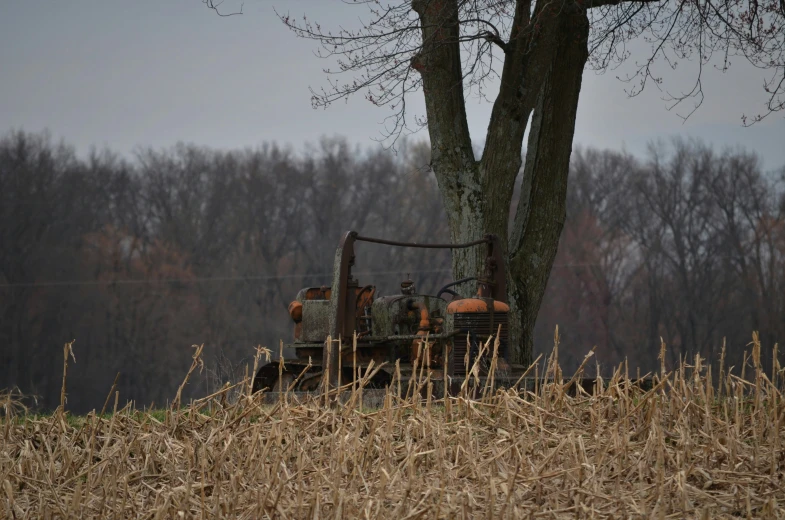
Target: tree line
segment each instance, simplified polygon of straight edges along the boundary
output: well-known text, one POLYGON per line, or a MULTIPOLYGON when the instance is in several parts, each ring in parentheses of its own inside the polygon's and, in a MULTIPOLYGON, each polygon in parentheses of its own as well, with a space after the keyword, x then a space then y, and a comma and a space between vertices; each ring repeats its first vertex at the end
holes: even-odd
MULTIPOLYGON (((0 139, 0 384, 38 397, 40 407, 53 408, 59 402, 63 343, 75 339, 76 363, 69 366, 68 407, 78 412, 101 406, 117 373, 121 401, 132 399, 139 405, 162 405, 172 398, 191 360, 192 345, 205 344, 207 370, 187 388, 186 397, 242 377, 257 344, 276 350, 293 335, 286 308, 300 287, 330 284, 335 247, 345 230, 399 240, 446 242, 451 237, 438 188, 429 167, 429 147, 423 143, 404 143, 397 153, 353 147, 342 138, 327 138, 299 153, 270 143, 251 149, 224 151, 184 144, 167 149, 140 149, 129 159, 104 149, 79 158, 72 148, 43 133, 11 132, 0 139)), ((678 141, 651 147, 646 159, 612 151, 585 149, 573 153, 564 230, 535 331, 535 350, 549 352, 558 323, 565 371, 577 365, 592 346, 597 345, 597 359, 606 369, 626 359, 644 372, 656 368, 661 339, 667 343, 668 363, 698 354, 716 361, 725 341, 729 364, 738 366, 753 329, 768 346, 785 337, 785 195, 781 176, 764 172, 756 155, 743 150, 716 151, 697 141, 678 141)), ((363 243, 355 269, 361 282, 377 284, 380 294, 396 292, 399 282, 409 275, 426 294, 452 278, 449 252, 426 252, 363 243)))

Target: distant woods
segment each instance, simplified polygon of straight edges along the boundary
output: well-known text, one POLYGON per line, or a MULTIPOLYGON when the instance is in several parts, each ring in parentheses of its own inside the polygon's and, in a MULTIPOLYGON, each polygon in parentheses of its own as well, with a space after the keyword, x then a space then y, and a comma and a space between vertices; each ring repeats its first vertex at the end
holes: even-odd
MULTIPOLYGON (((38 396, 41 407, 55 408, 59 398, 63 343, 75 339, 76 363, 69 368, 69 409, 80 411, 101 406, 118 371, 121 403, 133 398, 139 406, 170 401, 190 362, 192 344, 205 344, 209 368, 187 389, 191 396, 241 376, 256 344, 278 350, 279 340, 290 341, 293 330, 285 308, 301 286, 330 284, 334 252, 342 232, 352 229, 383 238, 448 242, 449 234, 436 183, 428 169, 428 147, 422 144, 406 143, 397 154, 354 148, 341 139, 327 139, 299 154, 274 145, 226 152, 183 144, 167 150, 142 150, 129 160, 105 151, 78 158, 70 147, 53 142, 46 134, 13 132, 0 139, 0 389, 14 387, 38 396)), ((644 160, 612 151, 578 150, 573 154, 565 228, 536 329, 536 350, 549 352, 558 323, 565 370, 577 365, 591 347, 597 345, 598 360, 607 370, 625 359, 644 372, 656 368, 661 337, 668 345, 667 365, 698 353, 717 363, 724 339, 729 349, 727 364, 739 367, 752 331, 759 330, 765 347, 785 339, 785 193, 780 176, 765 173, 754 155, 741 150, 717 152, 699 143, 682 141, 653 148, 644 160)), ((409 274, 422 292, 431 292, 451 277, 449 254, 363 245, 355 269, 361 283, 376 283, 382 293, 396 291, 398 283, 409 274)))

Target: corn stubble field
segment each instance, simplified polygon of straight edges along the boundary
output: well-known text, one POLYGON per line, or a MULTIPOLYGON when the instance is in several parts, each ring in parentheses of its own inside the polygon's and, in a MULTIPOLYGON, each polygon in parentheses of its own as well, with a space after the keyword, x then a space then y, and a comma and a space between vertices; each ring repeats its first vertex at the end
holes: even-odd
MULTIPOLYGON (((597 381, 593 394, 568 395, 565 384, 543 384, 525 392, 464 386, 459 396, 446 399, 432 391, 432 382, 422 368, 412 379, 394 382, 375 408, 361 408, 364 379, 346 384, 342 405, 327 405, 329 394, 298 401, 294 395, 278 395, 270 405, 244 381, 180 408, 178 395, 168 411, 142 412, 130 407, 74 419, 60 409, 50 416, 29 415, 12 395, 6 393, 0 452, 0 518, 483 518, 785 518, 785 456, 782 449, 785 418, 779 363, 767 374, 762 370, 760 345, 755 337, 749 361, 742 370, 720 368, 713 386, 711 369, 699 359, 653 376, 652 390, 625 383, 625 369, 621 366, 610 379, 597 381)), ((557 362, 558 343, 547 363, 547 379, 564 381, 557 362)), ((197 354, 189 375, 200 362, 197 354)))

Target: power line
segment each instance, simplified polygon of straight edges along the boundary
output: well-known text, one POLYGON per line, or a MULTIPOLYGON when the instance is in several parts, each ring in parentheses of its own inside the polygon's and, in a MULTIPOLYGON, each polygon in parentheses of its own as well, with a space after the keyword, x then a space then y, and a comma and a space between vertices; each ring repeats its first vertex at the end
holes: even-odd
MULTIPOLYGON (((303 278, 332 277, 332 272, 305 274, 275 275, 233 276, 155 279, 130 279, 108 280, 77 280, 9 283, 5 284, 0 284, 0 288, 27 288, 81 286, 135 285, 186 284, 237 281, 262 281, 303 278)), ((420 271, 411 271, 404 269, 392 271, 371 271, 352 273, 361 276, 388 275, 410 273, 414 275, 421 274, 428 274, 451 273, 452 269, 439 269, 420 271)), ((603 265, 594 263, 577 263, 575 264, 554 264, 552 268, 571 267, 589 267, 603 265)))
MULTIPOLYGON (((28 288, 74 286, 136 285, 179 284, 236 281, 259 281, 302 278, 331 277, 333 272, 326 273, 279 275, 236 276, 156 279, 132 279, 110 280, 81 280, 61 281, 27 282, 0 284, 0 288, 28 288)), ((451 269, 435 269, 437 270, 413 271, 400 270, 390 271, 372 271, 352 273, 359 276, 390 275, 396 274, 401 275, 407 272, 414 274, 426 274, 451 273, 451 269)))

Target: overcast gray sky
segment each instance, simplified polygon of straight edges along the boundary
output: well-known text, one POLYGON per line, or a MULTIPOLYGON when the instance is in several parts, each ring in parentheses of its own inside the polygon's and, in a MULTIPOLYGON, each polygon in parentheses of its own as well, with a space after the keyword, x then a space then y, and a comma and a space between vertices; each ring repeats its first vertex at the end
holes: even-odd
MULTIPOLYGON (((13 128, 37 131, 48 128, 56 138, 63 138, 84 154, 93 144, 127 154, 138 146, 168 146, 181 141, 226 148, 253 146, 269 140, 299 148, 323 135, 344 135, 357 144, 377 146, 372 139, 380 137, 380 121, 388 114, 359 97, 324 110, 312 110, 308 87, 324 85, 324 62, 314 57, 315 43, 295 38, 276 17, 272 7, 298 15, 305 13, 324 26, 355 25, 364 8, 346 5, 339 0, 245 0, 244 15, 220 19, 198 0, 5 0, 0 8, 0 134, 13 128)), ((716 146, 742 145, 759 153, 768 169, 785 166, 785 118, 778 114, 751 128, 742 128, 740 115, 758 113, 763 105, 762 73, 738 63, 725 75, 710 70, 704 78, 706 97, 704 104, 686 123, 667 109, 661 93, 653 87, 637 98, 627 98, 617 75, 630 71, 629 67, 602 75, 586 71, 579 108, 575 144, 625 150, 642 155, 649 140, 677 135, 697 136, 716 146)), ((473 140, 483 141, 490 110, 489 104, 469 98, 468 113, 473 140)), ((684 68, 666 76, 673 91, 688 84, 691 70, 684 68)), ((417 111, 423 108, 421 93, 409 101, 417 111)), ((226 10, 240 5, 227 0, 226 10)))

